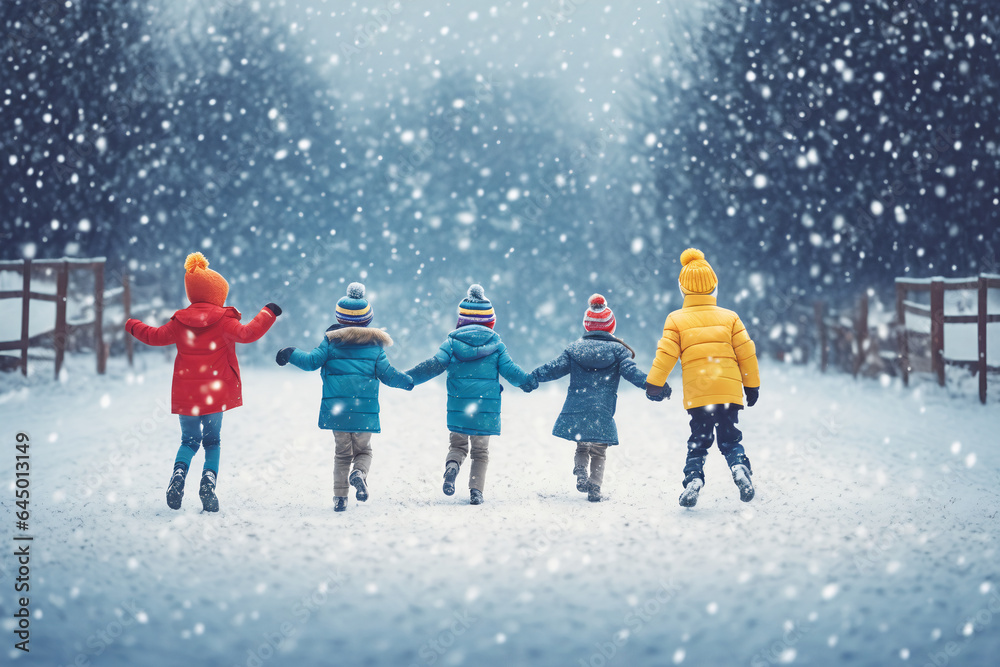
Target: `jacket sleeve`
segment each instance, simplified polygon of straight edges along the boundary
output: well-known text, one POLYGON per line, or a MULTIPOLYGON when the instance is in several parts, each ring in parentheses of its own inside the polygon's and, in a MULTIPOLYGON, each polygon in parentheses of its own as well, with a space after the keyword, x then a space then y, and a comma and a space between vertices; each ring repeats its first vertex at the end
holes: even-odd
POLYGON ((330 344, 324 335, 323 341, 315 348, 310 352, 305 352, 296 348, 292 352, 288 362, 305 371, 314 371, 320 368, 327 362, 330 344))
POLYGON ((142 343, 153 346, 163 346, 175 344, 177 339, 177 326, 172 319, 161 327, 153 327, 135 319, 128 319, 125 324, 125 330, 142 343))
POLYGON ((620 359, 619 368, 621 375, 624 379, 638 388, 645 389, 647 379, 646 375, 642 373, 632 359, 627 351, 623 349, 620 353, 620 359))
POLYGON ((505 345, 501 343, 499 350, 498 365, 498 370, 501 376, 513 385, 519 387, 529 381, 530 375, 526 372, 513 361, 508 353, 505 345))
POLYGON ((567 375, 570 371, 570 358, 567 351, 563 351, 561 355, 555 359, 540 366, 531 373, 540 382, 553 381, 567 375))
POLYGON ((680 355, 680 334, 672 318, 669 315, 665 322, 662 336, 658 344, 656 354, 651 369, 648 374, 647 382, 655 386, 663 386, 676 363, 680 355))
POLYGON ((420 363, 406 372, 411 379, 414 385, 419 385, 435 377, 445 371, 451 361, 451 347, 450 340, 446 340, 441 346, 436 354, 428 360, 420 363))
POLYGON ((400 371, 392 366, 387 357, 384 351, 382 351, 376 361, 376 374, 379 380, 388 386, 408 390, 412 390, 414 383, 411 377, 407 374, 400 371))
POLYGON ((737 317, 733 325, 732 344, 740 370, 744 387, 760 387, 759 367, 754 344, 741 320, 737 317))
POLYGON ((230 339, 240 343, 251 343, 261 338, 271 327, 276 322, 276 316, 265 306, 248 324, 244 325, 234 318, 229 317, 225 318, 225 330, 226 334, 230 339))

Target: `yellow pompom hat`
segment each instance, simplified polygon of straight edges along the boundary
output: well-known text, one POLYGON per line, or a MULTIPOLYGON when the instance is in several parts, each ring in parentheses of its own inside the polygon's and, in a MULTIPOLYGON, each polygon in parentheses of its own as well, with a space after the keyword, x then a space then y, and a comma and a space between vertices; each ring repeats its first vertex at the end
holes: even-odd
POLYGON ((209 262, 200 251, 187 255, 184 266, 186 271, 184 280, 187 297, 193 303, 206 302, 220 307, 224 306, 229 290, 229 284, 219 273, 208 268, 209 262))
POLYGON ((688 248, 680 255, 680 261, 682 266, 678 280, 681 290, 684 294, 701 295, 711 294, 716 288, 718 284, 718 279, 710 264, 706 260, 703 252, 694 248, 688 248))

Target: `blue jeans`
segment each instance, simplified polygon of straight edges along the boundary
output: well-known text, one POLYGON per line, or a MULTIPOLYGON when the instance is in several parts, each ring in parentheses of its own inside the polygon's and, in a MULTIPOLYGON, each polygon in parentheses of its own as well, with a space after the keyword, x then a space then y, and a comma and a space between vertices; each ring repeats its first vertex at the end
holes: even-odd
POLYGON ((181 443, 174 463, 183 462, 189 469, 191 461, 201 445, 205 447, 205 455, 204 470, 212 470, 217 476, 219 469, 222 421, 224 413, 220 412, 202 416, 180 415, 181 443))
POLYGON ((685 488, 692 479, 699 478, 704 482, 704 463, 709 449, 712 445, 717 431, 719 449, 726 459, 729 466, 744 464, 750 470, 750 464, 742 444, 742 433, 737 427, 739 412, 742 406, 731 404, 713 405, 687 410, 690 416, 691 435, 688 441, 688 450, 683 483, 685 488))

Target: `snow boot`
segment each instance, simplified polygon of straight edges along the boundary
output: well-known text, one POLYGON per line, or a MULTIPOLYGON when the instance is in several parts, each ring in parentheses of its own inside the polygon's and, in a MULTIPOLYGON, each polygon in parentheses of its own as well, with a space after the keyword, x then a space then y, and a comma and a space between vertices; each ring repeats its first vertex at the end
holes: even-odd
POLYGON ((588 495, 587 499, 591 502, 599 502, 602 500, 601 489, 599 485, 590 482, 588 485, 588 495))
POLYGON ((576 489, 581 492, 587 493, 589 489, 589 480, 586 465, 574 466, 573 474, 576 476, 576 489))
POLYGON ((747 466, 743 464, 738 464, 731 467, 734 481, 739 488, 741 501, 748 502, 752 500, 755 494, 755 491, 751 481, 751 473, 747 466))
POLYGON ((348 498, 346 497, 334 497, 334 512, 342 512, 346 511, 348 498))
POLYGON ((699 491, 703 488, 704 484, 702 479, 697 477, 690 480, 680 496, 679 501, 680 506, 685 507, 694 507, 698 500, 699 491))
POLYGON ((484 501, 483 492, 477 489, 470 489, 470 504, 475 505, 482 505, 484 501))
POLYGON ((219 512, 219 507, 218 499, 215 493, 216 483, 216 473, 211 470, 204 470, 202 478, 199 493, 203 506, 204 512, 219 512))
POLYGON ((349 482, 356 490, 356 499, 361 502, 365 502, 369 496, 364 474, 359 470, 354 470, 349 477, 349 482))
POLYGON ((455 494, 455 483, 459 470, 459 464, 453 461, 448 461, 446 464, 446 469, 444 473, 444 479, 443 490, 444 494, 450 496, 455 494))
POLYGON ((181 508, 185 482, 188 466, 182 462, 176 462, 166 493, 167 506, 175 511, 181 508))

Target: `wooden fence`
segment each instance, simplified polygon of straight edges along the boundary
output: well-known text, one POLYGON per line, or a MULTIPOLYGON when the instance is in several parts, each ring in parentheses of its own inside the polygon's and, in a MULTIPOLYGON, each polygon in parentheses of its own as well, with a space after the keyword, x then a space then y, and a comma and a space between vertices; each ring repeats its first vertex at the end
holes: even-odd
POLYGON ((978 373, 980 401, 985 404, 987 395, 987 376, 989 372, 998 372, 1000 368, 987 366, 987 324, 1000 322, 1000 313, 992 314, 988 313, 988 289, 1000 289, 1000 275, 983 274, 977 277, 962 279, 935 278, 920 280, 897 278, 896 283, 896 294, 900 369, 904 383, 908 385, 910 373, 913 369, 910 352, 910 334, 906 326, 906 313, 930 319, 929 351, 931 372, 935 374, 939 385, 945 385, 945 365, 952 365, 968 368, 978 373), (977 324, 978 352, 977 359, 973 361, 945 359, 945 324, 977 324), (945 315, 945 291, 976 290, 978 298, 976 315, 945 315), (909 292, 929 292, 929 306, 908 300, 909 292))
MULTIPOLYGON (((80 259, 65 258, 58 260, 46 260, 0 261, 0 270, 21 272, 22 286, 21 290, 0 291, 0 299, 22 299, 20 340, 0 342, 0 351, 19 350, 22 374, 27 375, 29 348, 40 336, 30 337, 30 300, 54 302, 56 306, 54 327, 51 332, 55 358, 55 375, 58 379, 63 364, 68 338, 74 329, 81 329, 91 323, 71 325, 67 322, 67 301, 72 271, 91 271, 94 277, 93 299, 94 303, 93 339, 96 356, 96 366, 98 374, 105 374, 108 348, 104 341, 103 322, 105 302, 105 258, 80 259), (32 272, 35 268, 54 271, 56 275, 56 294, 31 291, 32 272)), ((128 275, 123 272, 121 291, 126 318, 130 316, 131 305, 130 282, 128 275)), ((126 337, 126 349, 130 365, 133 354, 131 337, 126 337)))

